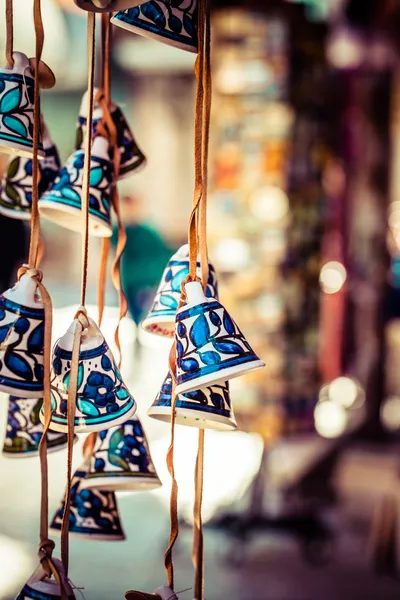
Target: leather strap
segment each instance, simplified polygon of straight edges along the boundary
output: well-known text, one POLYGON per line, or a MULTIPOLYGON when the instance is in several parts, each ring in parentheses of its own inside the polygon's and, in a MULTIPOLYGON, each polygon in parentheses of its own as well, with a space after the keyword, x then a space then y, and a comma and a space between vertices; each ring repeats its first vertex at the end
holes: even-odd
POLYGON ((6 46, 5 50, 6 60, 8 66, 14 66, 13 51, 13 41, 14 43, 13 34, 13 0, 6 0, 6 46))

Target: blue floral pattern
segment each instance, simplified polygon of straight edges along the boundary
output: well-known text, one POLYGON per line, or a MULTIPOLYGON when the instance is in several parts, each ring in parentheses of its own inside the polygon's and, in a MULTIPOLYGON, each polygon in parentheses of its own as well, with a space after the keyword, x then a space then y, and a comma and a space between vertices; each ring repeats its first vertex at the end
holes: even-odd
MULTIPOLYGON (((130 175, 145 164, 146 158, 138 146, 124 115, 118 106, 112 103, 111 110, 111 115, 117 131, 117 142, 120 152, 120 166, 118 178, 122 179, 130 175)), ((76 142, 75 146, 77 150, 83 148, 84 141, 86 133, 87 117, 80 115, 78 119, 76 134, 76 142)), ((102 118, 93 116, 92 129, 93 136, 97 133, 99 127, 102 123, 102 118)))
MULTIPOLYGON (((100 430, 114 422, 129 418, 136 411, 136 404, 122 380, 121 375, 116 365, 112 354, 105 341, 97 347, 89 350, 81 350, 78 372, 78 385, 76 401, 75 426, 77 432, 100 430)), ((51 376, 52 422, 57 430, 67 431, 67 403, 72 353, 62 348, 58 342, 53 351, 51 376)), ((43 421, 43 409, 40 417, 43 421)))
MULTIPOLYGON (((92 539, 113 540, 124 540, 125 536, 121 526, 116 498, 114 492, 108 491, 86 489, 82 489, 82 482, 87 474, 88 465, 83 465, 73 474, 70 498, 71 502, 69 520, 69 530, 70 534, 74 534, 92 539)), ((64 499, 53 518, 50 527, 53 531, 61 531, 64 512, 64 499)))
POLYGON ((150 0, 138 6, 124 10, 119 12, 113 17, 112 22, 119 26, 143 35, 156 36, 162 41, 193 52, 197 52, 198 43, 197 28, 198 14, 197 16, 197 0, 150 0))
MULTIPOLYGON (((8 416, 6 434, 3 449, 3 454, 11 456, 22 457, 37 456, 40 442, 43 432, 43 425, 40 420, 39 415, 43 400, 41 399, 25 399, 9 396, 8 416)), ((49 430, 47 437, 47 445, 48 451, 52 451, 64 448, 67 444, 67 434, 56 432, 49 430)))
MULTIPOLYGON (((181 285, 189 273, 189 261, 188 252, 183 257, 182 247, 170 260, 165 269, 152 305, 146 318, 143 322, 143 327, 146 331, 169 337, 174 337, 175 317, 181 294, 181 285)), ((210 298, 218 298, 218 285, 215 270, 211 262, 209 265, 209 276, 206 291, 206 296, 210 298)), ((200 264, 197 262, 197 273, 199 277, 201 273, 200 264)))
POLYGON ((145 483, 147 487, 158 487, 160 483, 151 458, 144 430, 138 418, 134 417, 118 427, 112 427, 99 433, 90 463, 89 471, 83 484, 84 486, 102 488, 106 479, 109 484, 110 478, 114 481, 115 490, 120 485, 127 489, 134 489, 141 486, 145 483))
MULTIPOLYGON (((16 599, 17 600, 57 600, 61 599, 61 595, 55 597, 54 594, 49 594, 45 592, 39 591, 35 589, 28 584, 26 584, 21 591, 16 599)), ((67 600, 76 600, 76 597, 73 595, 69 595, 67 600)))
POLYGON ((177 371, 176 369, 177 393, 184 393, 201 388, 207 383, 212 384, 237 375, 246 370, 264 365, 256 355, 242 333, 222 305, 217 301, 210 301, 194 306, 185 306, 178 311, 176 317, 176 331, 175 335, 177 371))
POLYGON ((17 394, 23 397, 37 398, 43 395, 43 356, 44 334, 44 309, 26 307, 7 298, 11 290, 0 296, 0 391, 17 394))
MULTIPOLYGON (((84 151, 78 149, 68 160, 65 166, 59 173, 51 189, 43 194, 39 202, 39 209, 43 210, 50 205, 54 207, 58 204, 72 208, 81 213, 81 199, 83 179, 84 151)), ((111 235, 110 203, 111 197, 111 188, 113 181, 113 171, 111 161, 92 155, 91 159, 90 180, 89 211, 89 217, 92 228, 96 228, 97 220, 106 225, 106 231, 111 235)))
MULTIPOLYGON (((6 69, 0 69, 0 144, 6 145, 22 151, 28 152, 32 151, 33 145, 33 107, 34 81, 31 77, 10 71, 6 69)), ((40 136, 39 145, 39 153, 43 156, 43 146, 40 136)))

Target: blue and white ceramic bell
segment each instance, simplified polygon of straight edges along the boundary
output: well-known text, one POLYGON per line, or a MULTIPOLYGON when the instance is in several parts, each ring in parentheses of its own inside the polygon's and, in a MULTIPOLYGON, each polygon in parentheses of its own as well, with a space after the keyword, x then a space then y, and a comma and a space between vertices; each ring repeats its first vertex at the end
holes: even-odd
MULTIPOLYGON (((76 433, 95 431, 121 424, 131 417, 136 412, 136 404, 124 383, 113 356, 100 330, 93 320, 89 318, 89 327, 82 333, 79 359, 78 378, 78 384, 74 425, 76 433)), ((77 320, 74 320, 64 336, 59 339, 53 350, 51 370, 51 396, 52 406, 51 429, 56 431, 67 432, 68 428, 67 418, 68 388, 70 376, 73 343, 77 320)), ((44 416, 43 408, 39 416, 43 422, 44 416)))
POLYGON ((170 0, 153 0, 149 2, 142 2, 139 6, 118 12, 111 20, 113 24, 140 35, 149 37, 187 51, 198 52, 198 19, 197 0, 185 0, 178 2, 170 0))
MULTIPOLYGON (((175 405, 175 424, 207 429, 225 431, 237 429, 237 425, 231 405, 228 381, 219 384, 178 395, 175 405)), ((163 383, 161 389, 152 405, 147 412, 148 416, 166 422, 171 422, 172 392, 172 378, 170 372, 163 383)))
POLYGON ((80 8, 89 12, 94 12, 98 13, 107 12, 112 12, 124 9, 125 8, 133 6, 141 1, 139 0, 74 0, 75 4, 80 8))
MULTIPOLYGON (((0 69, 0 151, 10 153, 16 153, 24 156, 31 157, 33 152, 33 111, 34 89, 34 74, 29 60, 25 54, 18 52, 13 52, 14 65, 6 65, 0 69)), ((44 154, 40 133, 38 155, 43 158, 44 154)))
MULTIPOLYGON (((188 245, 185 244, 172 256, 165 269, 152 305, 147 316, 142 323, 142 327, 148 332, 168 337, 173 337, 175 329, 175 318, 181 294, 181 285, 189 273, 189 252, 188 245)), ((206 296, 210 298, 218 298, 218 287, 216 274, 213 266, 210 262, 209 267, 209 276, 206 291, 206 296)), ((202 275, 199 261, 197 264, 197 276, 202 275)))
MULTIPOLYGON (((120 521, 116 496, 113 491, 109 491, 82 489, 82 482, 87 473, 88 466, 87 463, 77 469, 73 476, 70 495, 69 536, 93 540, 114 541, 124 540, 125 536, 120 521)), ((64 512, 65 497, 50 523, 50 530, 58 533, 61 532, 64 512)))
MULTIPOLYGON (((40 214, 52 221, 68 229, 78 232, 82 230, 82 193, 84 162, 84 150, 80 149, 74 152, 59 173, 51 189, 43 194, 38 203, 40 214)), ((112 233, 110 210, 111 195, 114 178, 113 167, 109 154, 109 144, 106 138, 98 136, 93 140, 90 169, 89 210, 89 230, 91 235, 102 237, 110 237, 112 233)))
POLYGON ((14 287, 6 291, 0 298, 0 391, 24 398, 38 398, 43 397, 43 362, 44 340, 44 321, 45 317, 43 303, 38 290, 36 281, 27 274, 24 274, 14 287))
POLYGON ((176 347, 176 392, 180 394, 223 383, 232 378, 242 375, 248 371, 264 367, 265 363, 258 358, 236 324, 225 309, 217 300, 208 298, 204 295, 202 285, 196 281, 185 284, 187 304, 179 309, 176 316, 176 329, 175 333, 176 347))
MULTIPOLYGON (((43 401, 42 399, 29 399, 9 396, 8 417, 5 438, 3 448, 3 456, 11 458, 24 458, 38 456, 39 452, 39 446, 43 431, 43 425, 40 420, 39 416, 43 401)), ((63 449, 67 446, 67 434, 59 432, 48 431, 47 438, 47 451, 52 452, 63 449)))
MULTIPOLYGON (((41 564, 35 572, 29 579, 15 600, 61 600, 61 591, 59 583, 52 577, 50 579, 46 574, 41 564)), ((68 596, 68 600, 76 600, 74 593, 66 575, 62 563, 57 559, 53 558, 52 560, 56 567, 62 581, 65 590, 68 596)))
POLYGON ((82 488, 97 488, 103 490, 148 490, 156 488, 161 485, 151 458, 145 434, 138 418, 137 417, 127 421, 118 427, 112 427, 98 434, 93 453, 90 459, 90 464, 88 473, 82 482, 82 488))
MULTIPOLYGON (((126 119, 120 107, 115 103, 111 101, 110 110, 112 119, 116 128, 117 136, 117 143, 120 154, 120 164, 118 178, 119 180, 123 179, 140 170, 146 163, 146 158, 137 143, 126 119)), ((81 104, 78 120, 76 134, 76 150, 83 148, 86 131, 88 108, 88 95, 85 91, 81 104)), ((103 112, 101 107, 95 99, 92 118, 92 135, 95 136, 103 117, 103 112)), ((95 98, 98 91, 96 88, 94 94, 95 98)))
MULTIPOLYGON (((11 156, 8 165, 2 180, 0 190, 0 213, 12 218, 27 220, 31 219, 32 191, 33 180, 32 171, 32 159, 19 156, 11 156)), ((59 171, 61 165, 57 147, 52 141, 46 126, 42 123, 44 159, 39 162, 40 177, 39 182, 39 193, 41 194, 48 190, 54 181, 59 171)))

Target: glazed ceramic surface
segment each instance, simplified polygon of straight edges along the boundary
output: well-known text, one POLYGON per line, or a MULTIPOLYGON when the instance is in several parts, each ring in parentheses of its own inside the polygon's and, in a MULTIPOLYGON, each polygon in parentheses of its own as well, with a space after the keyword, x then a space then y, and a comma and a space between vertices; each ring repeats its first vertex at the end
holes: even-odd
POLYGON ((197 32, 197 23, 198 19, 197 8, 197 0, 151 0, 138 6, 119 12, 111 19, 112 23, 135 33, 153 38, 176 47, 193 52, 197 52, 198 43, 197 32))
POLYGON ((264 363, 258 358, 243 335, 226 310, 218 301, 207 299, 202 292, 201 284, 196 281, 185 286, 188 297, 188 304, 178 310, 176 317, 176 332, 175 336, 176 344, 176 391, 180 394, 218 383, 240 375, 246 371, 263 367, 264 363))
MULTIPOLYGON (((43 401, 42 399, 27 399, 10 396, 9 401, 6 435, 3 448, 3 454, 8 457, 18 457, 23 458, 33 456, 39 455, 39 445, 43 432, 43 426, 39 417, 40 411, 43 401)), ((59 432, 49 431, 47 435, 47 449, 49 453, 66 447, 67 443, 67 435, 59 432)))
MULTIPOLYGON (((28 157, 32 155, 33 145, 33 108, 34 86, 33 74, 27 56, 19 52, 13 52, 14 68, 0 68, 0 146, 3 152, 15 152, 28 157)), ((43 157, 43 147, 40 135, 39 144, 39 154, 43 157)))
MULTIPOLYGON (((189 273, 189 255, 188 246, 184 245, 176 252, 167 265, 165 269, 155 297, 153 303, 145 320, 143 321, 142 326, 148 332, 168 337, 173 337, 175 329, 175 318, 181 294, 181 285, 189 273)), ((206 291, 206 296, 212 298, 218 298, 218 287, 216 274, 213 265, 209 263, 209 276, 206 291)), ((197 262, 197 275, 200 276, 201 272, 200 264, 197 262)))
MULTIPOLYGON (((122 111, 115 103, 111 103, 111 115, 117 131, 117 143, 120 153, 120 166, 118 179, 125 178, 145 165, 146 159, 144 155, 138 146, 125 117, 122 111)), ((81 104, 80 113, 78 119, 76 135, 76 149, 83 149, 87 126, 87 93, 85 93, 81 104)), ((99 126, 102 121, 103 113, 101 107, 95 103, 93 114, 92 129, 92 134, 95 135, 99 126)))
MULTIPOLYGON (((80 232, 82 227, 82 205, 81 201, 84 165, 84 150, 77 150, 68 160, 65 166, 59 173, 50 191, 45 192, 41 197, 39 204, 40 213, 51 220, 69 229, 80 232)), ((93 142, 90 172, 89 207, 89 226, 91 234, 101 237, 109 237, 112 233, 110 211, 110 206, 113 178, 113 167, 105 147, 96 155, 96 146, 93 142)), ((97 139, 96 145, 100 143, 99 137, 97 139)))
MULTIPOLYGON (((175 405, 175 424, 190 426, 200 428, 218 430, 234 430, 237 426, 231 404, 228 381, 223 383, 178 395, 175 405)), ((154 402, 148 411, 148 416, 167 422, 171 422, 172 394, 172 379, 171 374, 168 374, 154 402)))
POLYGON ((38 398, 43 396, 43 355, 44 333, 44 310, 42 300, 37 294, 37 287, 36 282, 25 274, 16 285, 0 296, 0 391, 26 398, 38 398))
POLYGON ((82 9, 91 12, 111 12, 121 10, 125 8, 133 6, 139 3, 140 0, 74 0, 75 4, 82 9))
POLYGON ((88 474, 82 482, 82 487, 97 487, 101 489, 151 489, 161 486, 151 458, 146 438, 141 424, 138 418, 134 418, 117 427, 113 427, 99 433, 93 454, 90 460, 90 466, 88 474))
MULTIPOLYGON (((112 354, 99 329, 93 320, 89 319, 90 327, 84 334, 82 338, 79 358, 78 379, 75 419, 75 432, 99 431, 105 428, 122 423, 134 414, 136 410, 136 404, 123 381, 112 354)), ((73 335, 76 325, 75 320, 65 335, 58 341, 53 350, 51 374, 51 390, 52 412, 51 429, 64 432, 68 431, 67 420, 67 405, 72 353, 73 335)), ((43 409, 39 415, 43 421, 43 409)))
MULTIPOLYGON (((61 592, 59 584, 52 578, 48 578, 41 565, 40 564, 35 572, 29 579, 15 600, 61 600, 61 592)), ((53 557, 53 562, 55 565, 62 581, 69 600, 75 600, 75 596, 66 576, 61 561, 53 557)))
MULTIPOLYGON (((82 482, 87 473, 88 466, 86 464, 77 469, 73 476, 70 498, 71 500, 69 520, 69 531, 70 535, 82 537, 93 540, 109 540, 111 541, 124 540, 125 536, 121 526, 116 498, 114 492, 95 489, 82 489, 82 482)), ((64 512, 64 498, 62 503, 54 516, 50 526, 51 530, 59 532, 61 531, 64 512)))

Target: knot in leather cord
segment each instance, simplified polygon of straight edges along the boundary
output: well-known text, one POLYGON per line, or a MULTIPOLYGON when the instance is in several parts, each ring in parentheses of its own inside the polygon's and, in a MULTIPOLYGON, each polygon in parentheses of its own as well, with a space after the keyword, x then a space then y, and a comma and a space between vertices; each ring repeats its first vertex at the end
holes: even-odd
POLYGON ((39 561, 40 561, 47 576, 50 577, 52 572, 54 572, 55 566, 52 560, 52 553, 55 547, 54 541, 50 539, 46 539, 41 541, 39 545, 38 552, 39 561))
POLYGON ((18 280, 20 280, 22 276, 26 274, 30 276, 31 278, 41 282, 43 278, 43 274, 41 270, 36 268, 31 267, 28 265, 22 265, 18 270, 17 274, 18 280))
POLYGON ((202 283, 202 282, 201 278, 196 275, 194 277, 190 272, 182 282, 181 285, 181 298, 180 300, 181 302, 179 307, 182 306, 183 302, 186 300, 187 296, 185 288, 186 283, 198 282, 202 283))
POLYGON ((87 329, 90 325, 86 309, 86 308, 82 306, 80 307, 79 307, 73 319, 77 319, 81 325, 83 329, 87 329))

